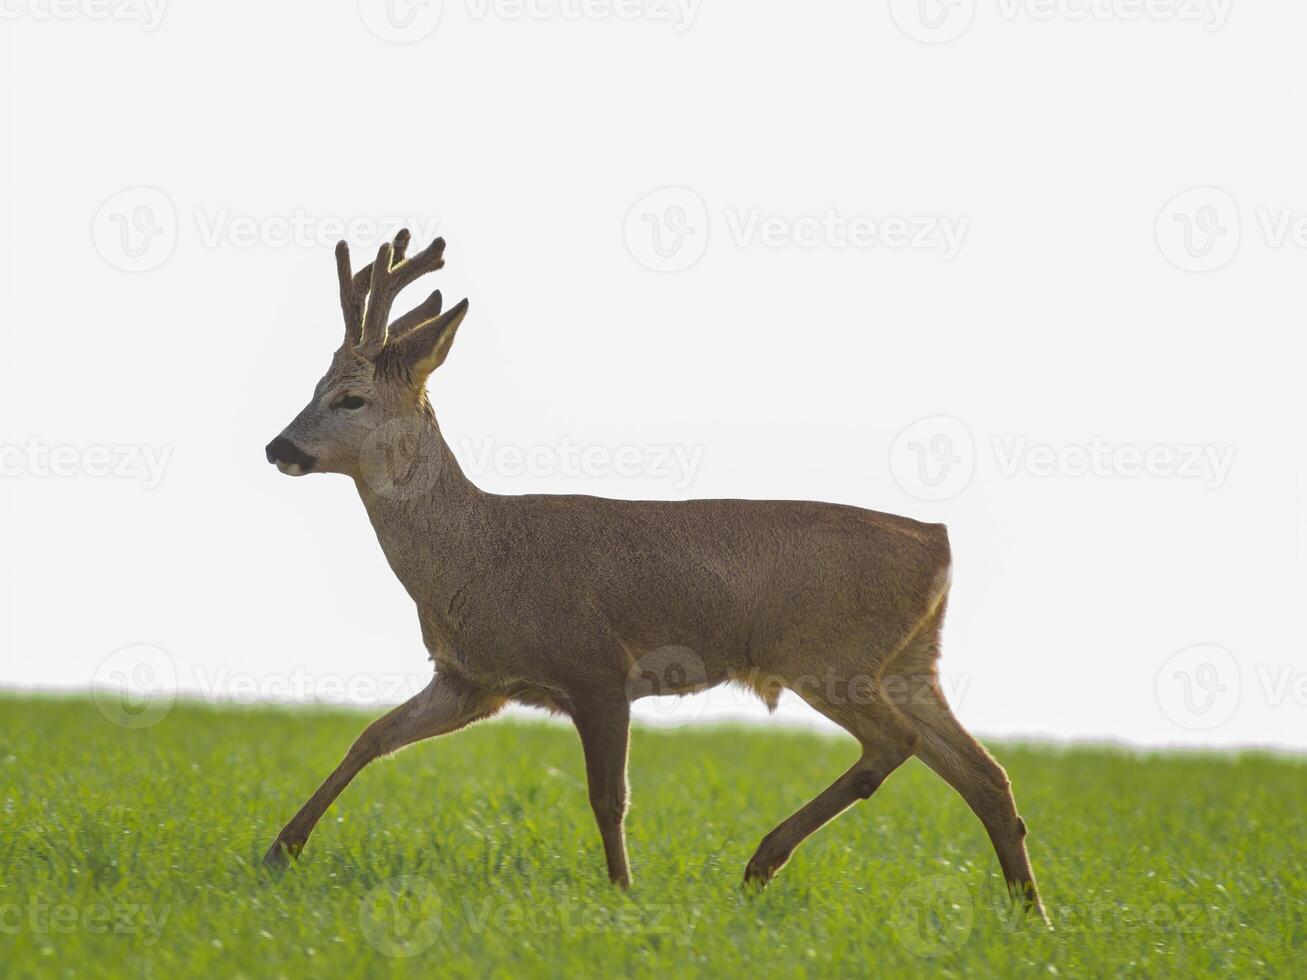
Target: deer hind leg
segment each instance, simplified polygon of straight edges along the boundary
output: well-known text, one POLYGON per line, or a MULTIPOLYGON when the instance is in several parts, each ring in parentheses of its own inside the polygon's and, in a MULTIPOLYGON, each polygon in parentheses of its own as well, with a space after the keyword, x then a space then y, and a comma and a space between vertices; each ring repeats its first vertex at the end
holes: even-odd
POLYGON ((1047 921, 1025 847, 1026 825, 1018 814, 1006 772, 988 752, 968 733, 951 711, 941 689, 938 676, 939 636, 946 603, 946 596, 889 662, 881 682, 893 691, 893 701, 911 723, 920 739, 915 755, 956 790, 983 823, 997 853, 1010 895, 1023 909, 1047 921))
POLYGON ((932 684, 920 697, 911 699, 904 707, 922 737, 917 756, 957 791, 983 823, 996 851, 1010 896, 1026 912, 1047 921, 1025 846, 1026 825, 1018 813, 1006 771, 963 727, 950 710, 937 684, 932 684))
POLYGON ((415 742, 455 731, 474 721, 493 715, 505 703, 505 699, 477 689, 456 678, 438 675, 425 689, 373 723, 357 738, 342 761, 313 795, 282 830, 264 858, 264 865, 278 870, 286 865, 288 856, 297 857, 322 815, 357 774, 370 762, 415 742))
POLYGON ((801 842, 858 801, 869 798, 890 774, 915 752, 917 737, 912 727, 894 707, 879 696, 860 704, 836 704, 800 691, 811 705, 848 730, 862 743, 863 751, 858 761, 824 791, 764 837, 746 866, 744 885, 763 887, 786 862, 801 842))

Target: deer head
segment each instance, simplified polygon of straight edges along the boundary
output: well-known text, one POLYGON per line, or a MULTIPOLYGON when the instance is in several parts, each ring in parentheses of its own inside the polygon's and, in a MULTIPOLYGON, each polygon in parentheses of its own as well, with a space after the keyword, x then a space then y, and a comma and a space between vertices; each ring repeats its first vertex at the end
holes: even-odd
POLYGON ((427 377, 445 360, 455 334, 469 307, 466 299, 442 314, 442 296, 438 289, 414 309, 390 323, 391 305, 400 291, 426 273, 443 268, 444 239, 438 238, 414 257, 404 258, 411 236, 406 228, 392 242, 382 245, 374 262, 352 274, 348 244, 343 240, 335 248, 341 301, 345 324, 345 338, 308 404, 266 448, 266 458, 284 474, 299 476, 317 472, 336 472, 359 478, 361 454, 373 435, 389 427, 410 428, 435 422, 425 391, 427 377))

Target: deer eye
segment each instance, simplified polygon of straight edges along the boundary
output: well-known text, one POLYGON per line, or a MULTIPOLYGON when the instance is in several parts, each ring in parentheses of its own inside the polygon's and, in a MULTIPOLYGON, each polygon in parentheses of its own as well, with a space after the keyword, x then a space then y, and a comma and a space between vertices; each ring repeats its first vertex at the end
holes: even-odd
POLYGON ((365 399, 356 395, 346 395, 336 403, 336 407, 351 410, 357 410, 363 408, 366 403, 365 399))

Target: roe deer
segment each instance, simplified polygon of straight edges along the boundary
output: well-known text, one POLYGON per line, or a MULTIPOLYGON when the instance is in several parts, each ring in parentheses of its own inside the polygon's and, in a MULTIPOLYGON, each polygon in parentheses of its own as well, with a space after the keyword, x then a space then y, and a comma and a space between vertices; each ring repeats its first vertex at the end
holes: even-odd
POLYGON ((444 313, 439 291, 391 323, 391 304, 404 287, 444 264, 442 238, 406 260, 409 233, 403 230, 367 268, 352 274, 347 243, 335 250, 346 337, 308 405, 266 449, 267 459, 286 474, 339 473, 353 478, 389 564, 416 604, 423 640, 436 669, 427 688, 365 729, 327 779, 279 834, 264 862, 278 868, 298 854, 329 805, 369 761, 493 715, 512 700, 568 715, 580 735, 592 804, 612 881, 625 889, 630 883, 623 824, 627 803, 627 750, 631 700, 650 693, 689 693, 729 681, 746 684, 772 706, 785 686, 859 739, 862 755, 846 773, 762 839, 744 872, 745 884, 765 885, 803 840, 857 801, 868 798, 897 767, 914 754, 957 790, 988 830, 1012 898, 1027 912, 1044 917, 1006 772, 954 717, 941 691, 935 664, 950 578, 950 550, 944 526, 831 503, 751 500, 631 501, 572 495, 502 496, 481 491, 464 475, 442 435, 425 391, 428 376, 443 363, 468 308, 466 299, 444 313), (903 678, 918 686, 903 697, 903 678))

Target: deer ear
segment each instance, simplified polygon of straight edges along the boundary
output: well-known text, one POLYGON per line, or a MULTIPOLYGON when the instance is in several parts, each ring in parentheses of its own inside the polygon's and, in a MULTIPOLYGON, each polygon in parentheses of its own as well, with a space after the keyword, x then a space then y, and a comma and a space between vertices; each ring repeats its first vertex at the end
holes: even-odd
POLYGON ((468 300, 464 299, 443 314, 416 327, 403 336, 399 343, 399 353, 404 364, 417 376, 424 379, 444 362, 458 328, 468 310, 468 300))

